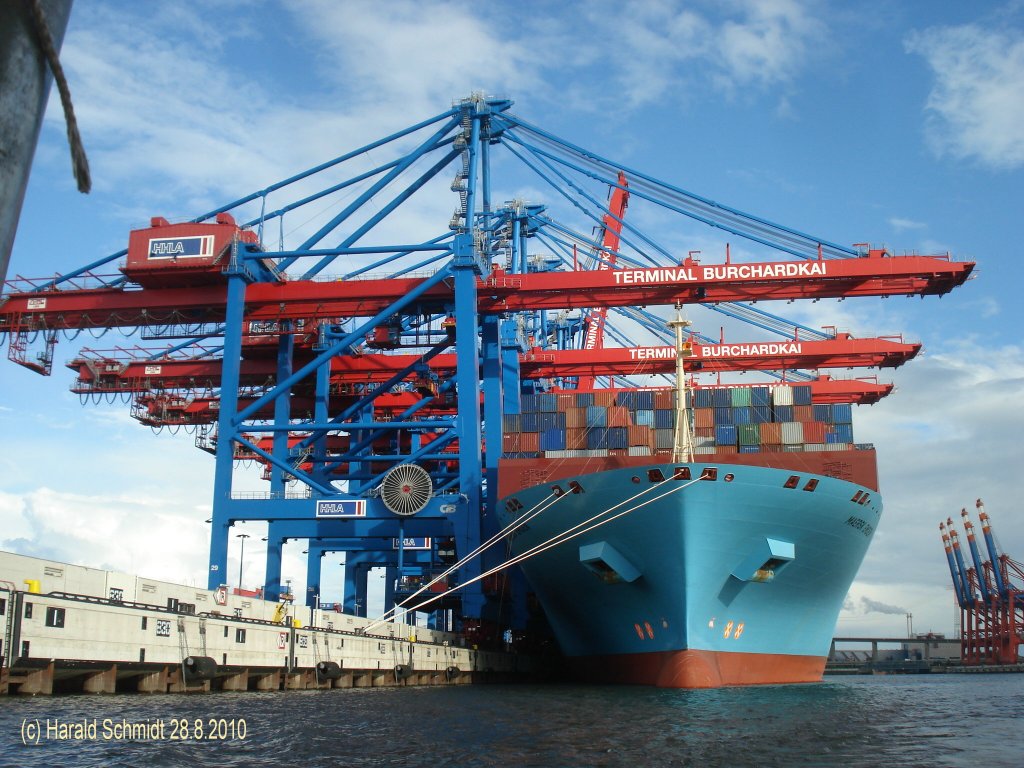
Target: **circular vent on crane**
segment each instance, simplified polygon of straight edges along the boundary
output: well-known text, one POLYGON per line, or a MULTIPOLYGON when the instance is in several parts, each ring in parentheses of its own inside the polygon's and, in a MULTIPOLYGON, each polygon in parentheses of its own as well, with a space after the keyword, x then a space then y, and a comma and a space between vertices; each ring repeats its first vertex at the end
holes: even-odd
POLYGON ((379 488, 381 499, 386 507, 395 514, 403 516, 410 516, 424 509, 432 496, 432 481, 426 470, 415 464, 400 464, 388 471, 379 488))

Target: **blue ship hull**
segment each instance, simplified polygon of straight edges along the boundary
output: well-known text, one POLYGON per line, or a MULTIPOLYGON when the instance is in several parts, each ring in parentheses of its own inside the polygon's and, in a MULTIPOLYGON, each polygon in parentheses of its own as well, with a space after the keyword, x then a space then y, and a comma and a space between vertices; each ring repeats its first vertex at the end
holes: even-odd
POLYGON ((652 464, 596 471, 523 488, 505 498, 501 507, 505 525, 551 504, 514 534, 513 554, 523 553, 600 514, 596 519, 568 533, 573 538, 526 559, 521 566, 542 606, 565 655, 590 679, 684 687, 810 681, 821 677, 838 614, 867 549, 881 514, 881 498, 874 489, 850 481, 807 471, 723 463, 652 464), (674 479, 678 467, 687 467, 692 480, 674 479), (713 466, 717 479, 697 480, 713 466))

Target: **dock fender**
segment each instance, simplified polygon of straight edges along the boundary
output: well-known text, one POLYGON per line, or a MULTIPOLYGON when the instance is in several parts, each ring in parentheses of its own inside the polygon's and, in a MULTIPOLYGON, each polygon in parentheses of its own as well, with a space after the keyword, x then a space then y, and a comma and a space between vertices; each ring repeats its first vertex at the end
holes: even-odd
POLYGON ((332 680, 339 679, 342 675, 342 670, 339 664, 333 661, 321 661, 317 663, 316 670, 318 678, 332 680))
POLYGON ((399 664, 394 666, 394 671, 397 682, 398 681, 404 680, 413 674, 414 670, 410 665, 404 664, 399 664))
POLYGON ((190 656, 183 660, 183 665, 186 679, 190 681, 203 681, 213 679, 217 674, 218 666, 216 662, 213 658, 204 656, 190 656))

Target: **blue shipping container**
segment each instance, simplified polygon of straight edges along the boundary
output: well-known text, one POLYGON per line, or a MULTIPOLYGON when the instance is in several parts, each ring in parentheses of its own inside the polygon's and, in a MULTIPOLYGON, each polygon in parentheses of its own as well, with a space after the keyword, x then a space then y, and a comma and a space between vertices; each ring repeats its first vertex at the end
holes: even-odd
POLYGON ((756 405, 752 407, 752 423, 770 423, 772 420, 772 411, 769 405, 756 405))
POLYGON ((715 427, 715 433, 716 443, 720 446, 736 446, 738 439, 737 430, 735 426, 731 425, 721 425, 715 427))
POLYGON ((566 450, 566 434, 564 429, 546 429, 540 433, 539 442, 540 451, 561 450, 566 450))
POLYGON ((588 428, 599 427, 607 427, 607 409, 603 406, 588 406, 586 413, 586 425, 588 428))
POLYGON ((811 405, 812 403, 811 387, 808 385, 793 386, 793 405, 811 405))
POLYGON ((816 404, 813 406, 814 410, 814 420, 820 422, 831 423, 832 419, 832 407, 828 404, 816 404))
POLYGON ((654 427, 657 429, 670 429, 674 428, 674 411, 662 409, 654 410, 654 427))
POLYGON ((794 421, 794 413, 793 406, 785 405, 781 405, 779 406, 775 406, 774 413, 776 422, 790 422, 794 421))
POLYGON ((714 390, 705 388, 701 389, 695 390, 694 395, 695 407, 700 408, 707 408, 714 407, 714 390))
POLYGON ((520 423, 522 432, 529 432, 531 433, 539 431, 539 414, 535 412, 526 412, 521 415, 520 423))
POLYGON ((770 406, 770 389, 767 387, 760 386, 762 387, 752 387, 751 392, 751 400, 753 406, 770 406))
POLYGON ((628 430, 624 427, 614 427, 607 429, 607 447, 610 449, 626 449, 628 446, 628 430))
POLYGON ((636 425, 652 427, 654 426, 654 410, 638 409, 635 413, 633 421, 636 425))
POLYGON ((718 388, 714 390, 714 403, 715 407, 731 407, 732 403, 732 398, 730 390, 727 388, 718 388))
POLYGON ((550 429, 564 429, 566 425, 566 415, 564 412, 558 413, 551 413, 546 412, 537 414, 537 431, 542 431, 550 429))
POLYGON ((594 395, 592 392, 576 393, 576 403, 577 407, 582 408, 594 405, 594 395))
POLYGON ((832 406, 832 412, 833 422, 837 424, 852 424, 852 406, 848 403, 844 403, 842 404, 836 404, 832 406))
POLYGON ((739 453, 759 453, 761 450, 760 446, 756 445, 739 445, 739 453))
POLYGON ((503 432, 510 433, 517 433, 521 431, 521 416, 518 414, 503 414, 502 422, 503 432))
POLYGON ((752 423, 752 409, 748 407, 734 407, 732 410, 732 419, 734 424, 748 424, 752 423))
POLYGON ((654 393, 650 391, 639 391, 635 393, 635 408, 638 410, 653 410, 654 406, 654 393))
POLYGON ((729 425, 733 424, 733 409, 730 407, 716 407, 714 410, 715 425, 729 425))
POLYGON ((521 410, 525 413, 538 411, 537 404, 537 394, 522 394, 520 398, 521 402, 521 410))
POLYGON ((555 412, 558 410, 557 395, 549 393, 538 394, 538 405, 537 410, 543 412, 555 412))
POLYGON ((587 434, 587 448, 591 450, 600 449, 605 449, 608 447, 607 434, 607 430, 602 428, 603 429, 592 429, 587 434))
POLYGON ((853 432, 851 424, 834 424, 830 430, 831 434, 826 435, 826 442, 853 443, 853 432), (836 439, 830 441, 831 436, 836 439))

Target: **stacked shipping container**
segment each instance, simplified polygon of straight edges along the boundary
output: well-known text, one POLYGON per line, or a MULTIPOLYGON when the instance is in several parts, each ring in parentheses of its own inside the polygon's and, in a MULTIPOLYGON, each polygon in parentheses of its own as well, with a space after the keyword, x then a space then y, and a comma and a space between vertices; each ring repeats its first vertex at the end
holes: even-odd
MULTIPOLYGON (((520 414, 504 415, 503 455, 507 458, 570 457, 618 455, 652 455, 672 452, 675 420, 675 391, 667 388, 650 390, 610 390, 574 393, 565 392, 522 395, 520 414)), ((696 454, 801 451, 836 451, 849 449, 853 443, 852 408, 849 404, 812 404, 810 386, 779 385, 774 387, 703 387, 689 392, 696 454)))

